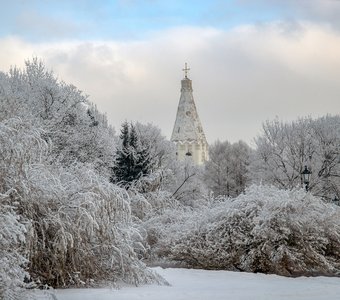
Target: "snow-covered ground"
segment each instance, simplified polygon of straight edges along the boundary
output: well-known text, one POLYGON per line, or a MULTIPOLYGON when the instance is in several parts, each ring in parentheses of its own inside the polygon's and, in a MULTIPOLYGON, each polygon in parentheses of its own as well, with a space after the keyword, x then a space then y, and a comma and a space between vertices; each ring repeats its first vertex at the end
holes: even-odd
POLYGON ((58 300, 132 300, 136 299, 153 300, 219 300, 223 299, 238 300, 242 299, 277 300, 284 299, 295 300, 309 300, 313 299, 322 300, 336 300, 340 299, 340 278, 318 277, 311 277, 289 278, 272 275, 245 273, 222 271, 215 271, 184 269, 170 269, 154 268, 157 272, 167 279, 171 286, 164 286, 150 285, 138 287, 125 287, 119 290, 109 289, 74 289, 56 290, 56 295, 58 300))

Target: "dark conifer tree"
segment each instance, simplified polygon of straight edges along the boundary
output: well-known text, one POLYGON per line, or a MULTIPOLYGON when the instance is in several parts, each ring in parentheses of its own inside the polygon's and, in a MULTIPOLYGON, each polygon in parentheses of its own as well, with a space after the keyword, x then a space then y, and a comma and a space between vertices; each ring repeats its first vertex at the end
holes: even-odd
POLYGON ((122 146, 121 149, 117 150, 116 155, 116 156, 115 164, 113 168, 113 173, 111 177, 111 182, 118 183, 120 182, 124 184, 124 183, 129 181, 130 167, 131 163, 130 161, 128 147, 129 149, 129 125, 126 121, 122 125, 121 131, 120 138, 122 142, 122 146))
POLYGON ((139 137, 133 124, 129 124, 125 121, 122 125, 120 137, 122 144, 121 149, 117 150, 116 154, 116 158, 115 165, 113 168, 113 174, 111 178, 111 182, 120 184, 125 186, 129 186, 132 181, 137 180, 143 176, 149 174, 151 171, 152 165, 150 157, 149 148, 141 143, 139 137))

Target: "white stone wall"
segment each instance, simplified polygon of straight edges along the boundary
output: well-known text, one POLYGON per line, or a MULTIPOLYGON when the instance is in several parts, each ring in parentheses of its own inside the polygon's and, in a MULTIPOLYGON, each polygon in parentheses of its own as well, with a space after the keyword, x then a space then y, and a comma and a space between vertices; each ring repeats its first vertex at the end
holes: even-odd
POLYGON ((185 143, 178 142, 177 144, 176 142, 177 150, 177 159, 182 161, 186 158, 191 158, 196 165, 201 165, 203 164, 209 159, 208 154, 208 148, 206 143, 195 143, 183 142, 185 143), (192 155, 188 155, 189 152, 192 155))

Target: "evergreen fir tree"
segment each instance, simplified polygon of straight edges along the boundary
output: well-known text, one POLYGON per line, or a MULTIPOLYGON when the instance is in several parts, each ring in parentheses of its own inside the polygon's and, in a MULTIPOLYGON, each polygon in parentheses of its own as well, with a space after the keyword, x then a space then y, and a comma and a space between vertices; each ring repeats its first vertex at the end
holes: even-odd
POLYGON ((113 175, 111 178, 111 182, 120 184, 126 186, 128 186, 132 181, 137 180, 143 176, 150 174, 152 168, 152 164, 148 146, 142 144, 139 137, 133 124, 128 124, 127 122, 123 122, 120 137, 122 144, 121 149, 117 150, 116 154, 116 158, 115 165, 113 168, 113 175))

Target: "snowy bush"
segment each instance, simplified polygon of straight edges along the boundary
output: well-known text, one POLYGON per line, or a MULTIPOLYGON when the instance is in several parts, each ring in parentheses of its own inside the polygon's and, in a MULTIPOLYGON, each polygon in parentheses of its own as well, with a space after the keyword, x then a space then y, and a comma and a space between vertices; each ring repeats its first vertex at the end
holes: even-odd
POLYGON ((27 262, 22 254, 22 250, 25 240, 25 226, 20 222, 19 217, 16 213, 13 204, 11 206, 10 196, 11 192, 10 189, 7 193, 3 194, 0 193, 0 226, 1 230, 0 235, 0 299, 19 299, 23 285, 23 281, 25 277, 28 277, 28 273, 25 272, 24 267, 27 262))
POLYGON ((177 234, 172 234, 172 240, 165 240, 163 246, 169 249, 169 257, 175 260, 185 262, 188 266, 208 269, 222 269, 255 272, 272 273, 289 276, 306 275, 340 275, 340 210, 337 206, 325 203, 310 194, 300 190, 285 191, 272 187, 253 185, 243 194, 234 199, 227 200, 210 208, 197 212, 187 219, 180 230, 176 226, 177 234))
POLYGON ((141 227, 145 230, 147 245, 149 248, 147 260, 152 264, 164 263, 171 266, 176 266, 180 265, 176 262, 167 260, 171 251, 171 241, 178 239, 179 235, 184 232, 190 232, 195 228, 197 221, 203 211, 206 212, 217 200, 210 197, 205 198, 195 201, 195 205, 187 205, 167 195, 163 195, 163 197, 156 198, 154 202, 148 200, 152 203, 152 208, 145 217, 141 223, 141 227))
POLYGON ((29 229, 28 248, 29 252, 30 272, 34 278, 54 286, 85 285, 104 280, 115 282, 122 280, 126 282, 137 284, 155 281, 156 277, 138 259, 137 254, 134 250, 135 236, 139 234, 133 229, 130 216, 129 198, 125 191, 109 183, 106 178, 102 178, 87 166, 75 165, 73 170, 39 168, 33 168, 27 173, 30 189, 36 192, 23 204, 26 217, 32 220, 32 225, 29 229))
POLYGON ((84 285, 95 284, 104 280, 112 282, 123 281, 136 284, 152 282, 162 282, 161 278, 149 270, 138 258, 135 248, 139 234, 133 225, 131 219, 130 199, 124 190, 110 183, 107 177, 99 172, 95 163, 88 163, 76 159, 72 162, 58 159, 55 155, 55 141, 46 138, 46 128, 34 118, 7 117, 2 114, 0 121, 0 196, 5 197, 9 203, 1 206, 0 222, 6 230, 1 236, 1 267, 0 271, 1 283, 1 293, 15 293, 14 287, 21 283, 25 273, 21 268, 25 257, 28 261, 27 269, 35 283, 55 286, 84 285), (24 233, 22 224, 18 222, 19 218, 26 227, 26 244, 22 245, 24 233))

